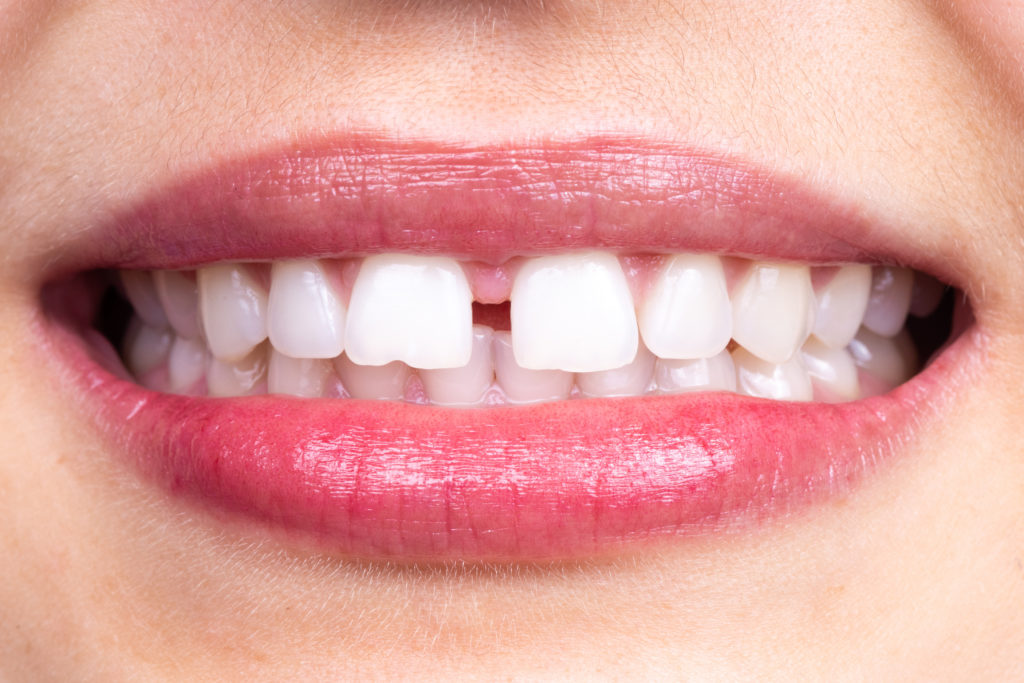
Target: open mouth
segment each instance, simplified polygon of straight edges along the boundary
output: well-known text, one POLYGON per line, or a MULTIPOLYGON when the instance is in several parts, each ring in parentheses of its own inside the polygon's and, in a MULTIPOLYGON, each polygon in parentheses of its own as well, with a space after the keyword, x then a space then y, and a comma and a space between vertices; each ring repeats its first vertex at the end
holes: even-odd
POLYGON ((43 291, 43 338, 75 377, 80 399, 116 451, 151 481, 208 508, 307 536, 332 551, 368 558, 502 560, 576 557, 683 532, 705 532, 785 513, 810 503, 842 495, 950 406, 949 377, 979 352, 980 337, 962 287, 939 254, 906 254, 876 224, 801 187, 725 159, 633 141, 602 140, 525 149, 474 149, 356 139, 323 147, 289 151, 217 169, 137 205, 58 262, 43 291))

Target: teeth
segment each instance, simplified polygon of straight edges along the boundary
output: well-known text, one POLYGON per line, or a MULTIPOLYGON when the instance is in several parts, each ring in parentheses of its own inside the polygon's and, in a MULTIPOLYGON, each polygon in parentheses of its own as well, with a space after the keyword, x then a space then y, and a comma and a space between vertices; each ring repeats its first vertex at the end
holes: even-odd
POLYGON ((917 366, 916 350, 906 330, 894 337, 883 337, 863 327, 850 344, 848 349, 856 365, 869 375, 863 383, 862 393, 865 397, 885 393, 906 381, 912 376, 917 366))
POLYGON ((671 394, 695 391, 719 391, 736 392, 736 372, 733 360, 729 352, 724 350, 713 357, 688 360, 658 359, 655 369, 655 378, 660 392, 671 394))
POLYGON ((369 257, 363 263, 353 287, 347 325, 347 352, 352 361, 360 365, 382 365, 398 359, 415 368, 433 369, 462 367, 469 362, 473 345, 472 320, 472 295, 464 273, 456 261, 448 258, 388 254, 369 257))
POLYGON ((835 349, 842 349, 849 343, 859 328, 867 307, 871 292, 872 278, 872 268, 864 264, 841 266, 830 282, 816 292, 817 307, 813 334, 828 347, 835 349))
POLYGON ((433 404, 452 406, 478 404, 492 384, 494 377, 492 354, 492 343, 493 329, 478 325, 473 327, 473 346, 470 360, 465 366, 454 368, 421 370, 419 374, 429 398, 433 404))
POLYGON ((154 276, 154 283, 157 294, 168 319, 178 336, 193 339, 200 336, 200 331, 198 311, 198 289, 196 281, 180 271, 155 271, 154 276))
POLYGON ((648 292, 638 314, 639 329, 645 343, 652 352, 662 358, 688 359, 709 358, 724 350, 732 334, 732 311, 728 295, 725 276, 720 259, 714 256, 681 254, 669 258, 648 292))
POLYGON ((913 286, 913 272, 907 269, 887 266, 881 266, 874 269, 872 281, 872 289, 869 303, 863 319, 863 326, 880 335, 887 337, 893 336, 903 328, 910 305, 913 286))
POLYGON ((581 373, 576 375, 576 383, 582 394, 589 397, 607 397, 640 395, 647 392, 654 370, 655 356, 641 344, 633 361, 622 367, 605 371, 581 373))
POLYGON ((493 348, 494 360, 497 382, 503 389, 506 399, 511 403, 523 404, 567 399, 572 389, 574 377, 572 373, 559 370, 533 370, 524 368, 515 361, 510 332, 494 332, 493 348))
POLYGON ((169 354, 174 336, 171 331, 152 327, 144 323, 138 318, 134 318, 130 324, 125 340, 125 353, 128 369, 136 376, 143 375, 156 368, 165 362, 169 354))
POLYGON ((541 257, 527 261, 516 276, 511 293, 511 324, 514 355, 519 366, 535 370, 558 369, 575 372, 610 370, 630 363, 637 354, 639 337, 633 303, 628 284, 618 261, 613 255, 601 251, 541 257))
POLYGON ((771 363, 780 364, 790 359, 804 342, 813 326, 813 294, 809 270, 807 266, 766 263, 755 263, 735 288, 732 296, 733 310, 733 339, 749 352, 771 363))
POLYGON ((173 342, 168 358, 169 390, 175 393, 190 393, 202 377, 206 369, 208 354, 206 346, 199 340, 189 339, 178 337, 173 342))
POLYGON ((241 360, 233 362, 228 362, 212 359, 207 370, 207 380, 209 395, 217 397, 245 396, 266 392, 264 382, 267 372, 267 350, 265 345, 261 345, 241 360))
POLYGON ((320 264, 314 260, 276 262, 272 268, 272 277, 268 303, 268 332, 271 343, 278 352, 297 358, 333 358, 339 356, 344 348, 346 317, 345 307, 329 282, 320 264))
POLYGON ((860 389, 857 368, 849 352, 844 349, 831 348, 812 336, 803 346, 800 356, 813 385, 817 399, 830 402, 839 402, 855 400, 860 397, 860 389))
POLYGON ((412 370, 407 365, 398 361, 379 366, 364 366, 353 363, 346 354, 339 357, 334 361, 335 370, 351 397, 358 399, 399 400, 404 399, 406 386, 412 370))
POLYGON ((813 399, 813 391, 810 379, 798 355, 780 364, 775 364, 764 360, 752 354, 743 348, 739 348, 732 354, 737 374, 737 387, 739 392, 746 395, 776 400, 809 401, 813 399))
POLYGON ((230 361, 241 359, 267 337, 266 321, 267 295, 248 268, 240 264, 223 264, 202 268, 197 273, 202 323, 210 350, 217 359, 230 361))
POLYGON ((168 328, 168 321, 156 291, 152 275, 149 271, 135 270, 121 271, 121 280, 126 294, 135 311, 142 320, 152 327, 161 328, 168 328))
POLYGON ((332 370, 331 361, 323 359, 296 359, 272 349, 270 356, 268 375, 268 389, 269 393, 286 394, 303 397, 319 397, 323 395, 332 370))

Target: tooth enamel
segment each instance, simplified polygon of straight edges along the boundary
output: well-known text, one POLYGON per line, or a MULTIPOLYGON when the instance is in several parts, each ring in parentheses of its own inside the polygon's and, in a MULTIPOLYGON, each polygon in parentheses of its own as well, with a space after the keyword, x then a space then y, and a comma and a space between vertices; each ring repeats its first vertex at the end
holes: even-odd
POLYGON ((771 363, 780 364, 790 359, 804 342, 813 326, 813 293, 808 266, 767 263, 755 263, 737 285, 732 294, 733 314, 733 339, 753 354, 771 363))
POLYGON ((728 351, 724 350, 712 357, 688 360, 666 359, 658 359, 655 368, 655 377, 659 391, 670 394, 698 391, 719 391, 736 392, 736 372, 732 357, 728 351))
POLYGON ((876 382, 869 386, 864 387, 863 395, 868 396, 884 393, 907 381, 912 376, 917 365, 916 351, 908 332, 904 330, 894 337, 885 337, 877 334, 866 328, 862 328, 848 347, 855 364, 869 375, 876 382))
POLYGON ((495 371, 497 381, 509 403, 524 404, 567 399, 572 389, 574 378, 572 373, 556 370, 534 370, 523 368, 516 363, 513 351, 510 332, 500 331, 494 333, 493 348, 495 371))
POLYGON ((124 344, 126 363, 129 370, 136 376, 140 376, 159 366, 166 361, 171 348, 174 336, 172 332, 165 328, 154 328, 142 322, 140 318, 134 317, 131 322, 127 331, 124 344))
POLYGON ((151 327, 164 328, 168 327, 168 319, 158 297, 151 272, 140 270, 127 270, 120 273, 125 292, 137 315, 151 327))
POLYGON ((198 288, 195 281, 179 271, 156 271, 153 276, 156 292, 168 320, 178 336, 192 339, 200 336, 198 309, 198 288))
POLYGON ((301 260, 273 263, 267 312, 269 340, 277 351, 296 358, 333 358, 340 355, 344 347, 346 315, 345 306, 328 280, 321 264, 312 260, 301 260))
POLYGON ((813 398, 812 384, 799 356, 795 356, 780 364, 775 364, 764 360, 754 355, 743 348, 738 348, 732 353, 737 375, 737 388, 740 394, 776 400, 809 401, 813 398))
POLYGON ((829 402, 839 402, 856 400, 860 395, 857 367, 849 352, 844 349, 831 348, 812 336, 802 347, 800 357, 809 376, 817 399, 829 402))
POLYGON ((311 398, 320 397, 324 394, 332 369, 331 361, 324 359, 296 359, 272 349, 270 355, 268 373, 268 393, 285 394, 311 398))
POLYGON ((657 357, 681 359, 709 358, 724 350, 732 334, 732 311, 727 291, 725 275, 719 257, 707 255, 677 254, 668 259, 646 295, 637 316, 640 331, 645 344, 657 357))
POLYGON ((893 336, 903 328, 910 306, 913 283, 913 272, 909 269, 887 266, 879 266, 874 268, 872 282, 872 290, 868 306, 863 319, 863 326, 880 335, 887 337, 893 336))
POLYGON ((622 367, 604 371, 580 373, 576 374, 576 385, 584 396, 598 397, 636 396, 646 393, 650 386, 655 364, 655 356, 641 344, 633 361, 622 367))
POLYGON ((473 327, 473 348, 469 362, 464 366, 456 368, 421 370, 419 374, 427 394, 433 404, 449 406, 478 404, 492 384, 494 377, 492 354, 492 342, 493 330, 488 327, 477 325, 473 327))
POLYGON ((931 276, 915 271, 909 312, 916 317, 926 317, 932 314, 938 307, 946 288, 944 284, 931 276))
POLYGON ((872 270, 870 266, 865 264, 854 264, 840 267, 828 284, 816 291, 816 314, 813 335, 830 348, 841 349, 847 345, 857 332, 865 313, 871 292, 872 270))
POLYGON ((251 272, 241 264, 222 264, 202 268, 197 271, 202 325, 212 354, 220 360, 231 361, 241 359, 267 337, 266 318, 267 294, 251 272))
POLYGON ((407 364, 398 361, 379 366, 364 366, 355 364, 348 357, 346 353, 334 360, 334 367, 350 396, 357 399, 386 400, 402 400, 405 396, 406 385, 412 371, 407 364))
POLYGON ((398 359, 415 368, 434 369, 461 367, 469 362, 473 345, 472 318, 472 295, 465 275, 456 261, 448 258, 393 254, 385 254, 365 258, 354 285, 349 308, 346 337, 347 353, 352 361, 360 365, 382 365, 398 359))
POLYGON ((208 395, 216 397, 245 396, 265 392, 266 388, 264 382, 267 372, 267 357, 268 351, 265 345, 260 345, 244 358, 233 362, 228 362, 212 359, 207 370, 208 395))
POLYGON ((175 393, 187 393, 191 391, 198 381, 202 378, 206 368, 208 355, 207 349, 201 341, 197 340, 178 337, 173 342, 168 358, 169 390, 175 393))
POLYGON ((511 332, 515 359, 521 367, 537 370, 558 369, 575 372, 588 372, 614 369, 630 363, 636 356, 639 338, 632 298, 627 281, 618 261, 613 255, 601 251, 534 258, 526 262, 516 276, 511 293, 511 332))

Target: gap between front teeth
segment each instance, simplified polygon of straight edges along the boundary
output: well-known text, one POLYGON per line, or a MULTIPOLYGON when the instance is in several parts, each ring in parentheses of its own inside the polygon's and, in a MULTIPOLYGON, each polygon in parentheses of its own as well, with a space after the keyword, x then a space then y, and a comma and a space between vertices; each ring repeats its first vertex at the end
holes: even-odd
POLYGON ((498 268, 462 263, 450 258, 407 254, 380 254, 360 260, 295 260, 263 264, 223 263, 190 271, 123 271, 122 286, 136 313, 125 340, 125 362, 141 384, 159 391, 223 397, 264 393, 408 401, 449 406, 536 403, 578 397, 605 397, 709 391, 734 392, 778 400, 847 401, 886 392, 911 377, 918 363, 903 324, 913 304, 915 315, 928 315, 938 303, 937 282, 903 268, 854 264, 825 267, 728 259, 703 254, 627 257, 594 250, 516 260, 498 268), (473 301, 510 301, 511 332, 473 324, 473 301))

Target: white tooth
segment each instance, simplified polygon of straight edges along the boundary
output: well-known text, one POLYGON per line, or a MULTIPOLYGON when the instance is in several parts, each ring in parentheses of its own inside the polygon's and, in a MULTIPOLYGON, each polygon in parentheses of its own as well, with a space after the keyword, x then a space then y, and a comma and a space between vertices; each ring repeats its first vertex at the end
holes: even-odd
POLYGON ((604 371, 579 373, 576 376, 576 385, 584 396, 593 397, 607 397, 636 396, 645 394, 650 387, 656 358, 645 346, 640 345, 633 361, 622 367, 604 371))
POLYGON ((572 389, 574 377, 572 373, 556 370, 533 370, 524 368, 516 363, 512 347, 512 341, 510 332, 501 331, 494 334, 493 350, 496 376, 497 381, 509 403, 523 404, 567 399, 572 389))
POLYGON ((516 275, 511 294, 511 332, 515 359, 520 366, 534 370, 557 369, 575 372, 610 370, 630 363, 637 354, 639 336, 632 298, 626 278, 616 257, 604 252, 587 252, 535 258, 527 261, 516 275))
POLYGON ((268 302, 268 330, 270 341, 277 351, 296 358, 333 358, 339 356, 344 348, 346 316, 345 306, 329 282, 321 265, 313 260, 279 262, 273 264, 271 285, 268 302))
POLYGON ((187 393, 191 391, 199 380, 203 377, 207 365, 208 351, 202 341, 178 337, 173 342, 168 359, 169 385, 170 391, 176 393, 187 393))
POLYGON ((740 394, 777 400, 802 401, 810 401, 813 397, 813 388, 807 372, 803 366, 799 356, 795 356, 780 364, 775 364, 764 360, 739 347, 732 353, 737 375, 737 388, 740 394))
POLYGON ((152 327, 163 328, 168 327, 168 320, 158 297, 151 273, 143 270, 126 270, 121 272, 121 278, 126 294, 136 313, 142 320, 152 327))
POLYGON ((771 363, 780 364, 790 359, 804 342, 813 326, 813 293, 808 266, 770 263, 755 263, 737 285, 732 294, 733 312, 733 337, 736 342, 755 355, 771 363))
POLYGON ((926 317, 934 313, 941 301, 946 289, 945 285, 936 279, 919 271, 915 271, 909 312, 918 317, 926 317))
POLYGON ((879 266, 874 268, 872 280, 872 289, 869 303, 863 319, 863 326, 876 333, 886 337, 892 337, 903 328, 910 305, 913 286, 913 271, 908 269, 888 266, 879 266))
POLYGON ((268 393, 285 394, 304 397, 322 397, 332 370, 331 360, 323 359, 296 359, 271 349, 268 373, 268 393))
POLYGON ((198 287, 196 281, 179 271, 156 271, 153 276, 157 294, 168 319, 178 336, 189 338, 196 338, 200 336, 200 331, 198 309, 198 287))
POLYGON ((860 391, 857 368, 850 353, 844 349, 831 348, 812 336, 801 349, 801 359, 814 387, 816 396, 820 400, 831 402, 855 401, 860 395, 860 391))
POLYGON ((877 382, 878 386, 867 386, 862 393, 869 396, 887 392, 911 378, 917 366, 916 350, 906 330, 902 331, 894 337, 883 337, 863 327, 847 347, 855 364, 867 373, 877 382))
POLYGON ((214 356, 222 360, 240 360, 267 337, 266 318, 267 294, 251 272, 243 264, 223 264, 201 268, 197 272, 202 323, 210 348, 214 356))
POLYGON ((719 258, 711 255, 677 254, 668 259, 646 295, 637 315, 640 332, 647 347, 658 357, 680 359, 709 358, 724 350, 732 334, 732 313, 723 268, 719 258))
POLYGON ((129 326, 124 343, 126 362, 128 368, 136 378, 154 369, 166 361, 173 341, 173 334, 170 330, 152 327, 144 323, 137 317, 133 317, 129 326))
POLYGON ((472 295, 465 275, 457 262, 449 258, 394 254, 383 254, 366 258, 361 267, 352 291, 346 334, 347 354, 356 364, 377 366, 398 360, 416 368, 431 369, 461 367, 469 362, 473 345, 472 318, 472 295))
POLYGON ((224 397, 253 395, 259 393, 263 393, 261 385, 266 376, 267 370, 267 357, 268 351, 266 345, 260 345, 240 361, 228 362, 212 359, 207 370, 208 392, 210 396, 224 397))
POLYGON ((859 328, 866 309, 871 292, 872 270, 870 266, 865 264, 854 264, 840 267, 828 284, 816 291, 816 315, 813 334, 828 347, 835 349, 841 349, 847 345, 859 328))
POLYGON ((494 375, 492 352, 492 342, 493 330, 489 327, 477 325, 473 327, 473 348, 469 362, 464 366, 456 368, 421 370, 419 374, 427 394, 433 404, 450 406, 478 404, 493 383, 494 375))
POLYGON ((379 366, 369 366, 357 365, 348 358, 347 353, 335 359, 334 366, 344 386, 352 398, 378 400, 400 400, 404 398, 406 385, 411 373, 409 366, 398 361, 379 366))
POLYGON ((728 351, 724 350, 712 357, 688 360, 666 359, 658 359, 655 368, 655 378, 660 391, 671 394, 698 391, 719 391, 736 392, 736 373, 732 357, 728 351))

